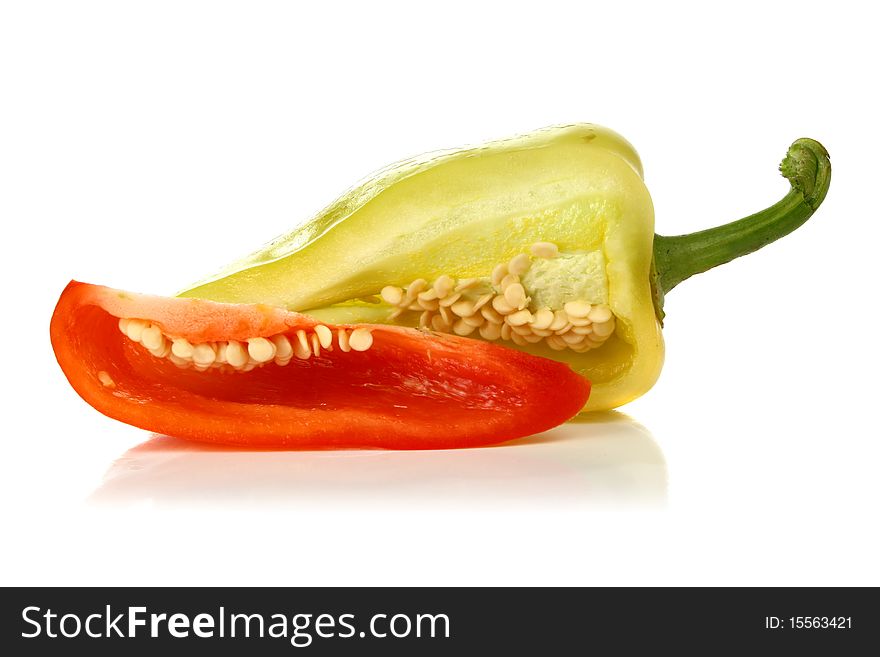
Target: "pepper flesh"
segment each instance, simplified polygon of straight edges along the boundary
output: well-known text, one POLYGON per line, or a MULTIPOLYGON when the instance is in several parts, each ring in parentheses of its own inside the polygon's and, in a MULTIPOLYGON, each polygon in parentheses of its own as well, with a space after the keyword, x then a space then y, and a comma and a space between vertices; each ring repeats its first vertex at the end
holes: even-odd
POLYGON ((51 338, 56 357, 72 386, 87 402, 106 415, 144 429, 199 441, 256 447, 310 448, 371 447, 401 449, 470 447, 499 442, 549 429, 576 414, 589 395, 589 384, 564 365, 486 343, 449 336, 432 337, 416 330, 387 326, 368 326, 375 337, 371 349, 357 353, 338 349, 282 367, 271 364, 246 373, 182 370, 119 333, 119 318, 144 318, 161 327, 164 333, 196 342, 245 339, 316 327, 315 319, 266 305, 222 304, 199 300, 150 297, 72 281, 62 294, 51 321, 51 338))
MULTIPOLYGON (((355 188, 311 220, 257 252, 180 294, 224 301, 265 301, 331 321, 365 321, 408 324, 413 320, 388 313, 387 307, 362 302, 387 286, 404 286, 419 279, 486 277, 494 266, 526 251, 534 242, 551 242, 568 255, 600 255, 604 273, 580 288, 605 288, 608 304, 616 320, 615 332, 601 346, 583 353, 552 350, 544 343, 507 346, 566 363, 594 384, 584 411, 604 410, 625 404, 651 389, 663 366, 664 346, 661 331, 665 294, 683 280, 758 249, 798 228, 813 214, 827 194, 831 170, 828 152, 815 140, 798 139, 779 168, 791 184, 791 191, 776 205, 738 221, 689 235, 668 237, 654 234, 653 205, 642 179, 641 162, 632 147, 615 132, 591 124, 546 128, 522 137, 489 143, 479 147, 424 156, 389 167, 355 188)), ((588 271, 573 272, 559 266, 556 279, 592 276, 588 271)), ((539 290, 536 296, 559 297, 553 290, 539 290)))
POLYGON ((445 274, 460 278, 488 276, 497 263, 506 262, 535 242, 550 241, 567 253, 601 252, 605 262, 608 302, 617 319, 616 333, 598 350, 581 354, 557 352, 540 343, 516 349, 566 363, 593 384, 587 410, 608 409, 624 404, 647 391, 659 376, 665 349, 653 307, 650 279, 654 230, 652 201, 642 180, 641 162, 629 143, 612 131, 590 124, 540 130, 527 136, 488 144, 478 148, 430 155, 393 166, 355 188, 309 222, 181 295, 230 302, 264 302, 320 317, 323 321, 368 321, 389 323, 387 308, 356 301, 377 294, 385 285, 405 286, 419 277, 431 280, 445 274))

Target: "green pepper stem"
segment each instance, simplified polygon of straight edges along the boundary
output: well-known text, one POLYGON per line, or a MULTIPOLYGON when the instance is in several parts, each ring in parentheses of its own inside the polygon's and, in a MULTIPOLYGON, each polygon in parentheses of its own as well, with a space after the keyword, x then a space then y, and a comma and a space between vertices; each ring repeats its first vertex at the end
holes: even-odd
POLYGON ((782 174, 791 183, 791 190, 781 201, 762 211, 731 223, 686 235, 674 236, 655 235, 653 284, 658 315, 662 319, 662 303, 664 295, 680 283, 690 277, 755 251, 788 234, 806 222, 824 200, 830 184, 831 168, 829 156, 825 148, 815 140, 804 138, 794 142, 779 167, 782 174))

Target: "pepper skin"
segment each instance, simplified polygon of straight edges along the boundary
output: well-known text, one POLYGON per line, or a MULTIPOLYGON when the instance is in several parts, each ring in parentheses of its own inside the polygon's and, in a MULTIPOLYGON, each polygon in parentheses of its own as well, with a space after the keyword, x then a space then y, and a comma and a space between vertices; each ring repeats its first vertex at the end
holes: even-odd
POLYGON ((330 322, 365 322, 414 325, 414 315, 393 316, 375 297, 387 286, 405 287, 416 279, 434 280, 441 276, 486 279, 498 264, 507 262, 537 242, 553 242, 564 256, 543 263, 545 275, 532 288, 533 298, 564 299, 565 295, 590 294, 610 308, 617 322, 613 333, 604 344, 585 353, 552 349, 545 343, 517 345, 505 339, 505 346, 566 363, 592 383, 592 392, 584 411, 617 408, 645 393, 657 381, 665 356, 661 331, 664 295, 682 280, 765 245, 801 225, 822 202, 830 181, 830 163, 823 147, 813 140, 797 140, 783 163, 782 170, 793 190, 777 205, 743 220, 688 236, 655 237, 653 208, 637 153, 620 135, 595 125, 583 124, 543 129, 528 135, 471 148, 428 155, 389 167, 356 187, 309 221, 180 295, 226 302, 261 302, 281 306, 330 322))
POLYGON ((120 333, 120 317, 148 320, 166 335, 196 343, 216 345, 218 341, 239 341, 316 330, 315 319, 269 306, 220 304, 208 301, 145 296, 72 281, 63 292, 52 317, 50 333, 56 357, 73 388, 91 405, 106 415, 141 428, 193 440, 250 447, 275 448, 376 448, 409 449, 474 447, 544 431, 577 414, 589 395, 589 384, 563 364, 482 342, 451 336, 429 336, 417 330, 388 326, 329 326, 335 336, 342 328, 371 330, 372 347, 346 352, 338 342, 322 349, 319 356, 292 357, 284 366, 272 363, 243 372, 231 371, 225 366, 207 370, 181 369, 166 357, 152 356, 143 345, 120 333))

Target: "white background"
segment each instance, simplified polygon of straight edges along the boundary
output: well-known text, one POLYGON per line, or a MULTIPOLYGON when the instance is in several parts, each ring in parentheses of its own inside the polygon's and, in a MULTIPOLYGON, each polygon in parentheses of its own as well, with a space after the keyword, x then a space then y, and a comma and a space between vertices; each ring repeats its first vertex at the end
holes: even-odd
POLYGON ((880 584, 878 565, 878 263, 876 22, 844 2, 694 4, 558 3, 409 3, 47 2, 5 3, 0 13, 0 206, 3 296, 3 416, 1 580, 3 584, 880 584), (575 121, 603 123, 627 136, 642 156, 661 234, 683 233, 743 216, 777 201, 788 188, 775 169, 791 140, 808 135, 826 144, 835 167, 829 200, 806 226, 776 245, 681 285, 667 298, 667 364, 651 393, 614 414, 500 448, 454 452, 361 452, 258 454, 200 451, 167 438, 147 442, 151 435, 100 416, 70 390, 51 353, 47 325, 57 296, 71 278, 139 291, 168 294, 289 229, 370 171, 407 156, 575 121))

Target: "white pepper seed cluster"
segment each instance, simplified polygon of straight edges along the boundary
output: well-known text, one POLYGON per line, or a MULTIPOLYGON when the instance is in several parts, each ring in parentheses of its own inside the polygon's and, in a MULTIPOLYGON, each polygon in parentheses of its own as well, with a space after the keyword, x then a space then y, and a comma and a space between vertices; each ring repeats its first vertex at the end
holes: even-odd
POLYGON ((430 285, 425 279, 417 279, 404 288, 388 285, 380 291, 382 299, 395 308, 390 317, 394 319, 409 311, 420 313, 419 326, 441 332, 450 332, 467 337, 477 331, 485 340, 509 340, 520 346, 545 341, 552 350, 571 349, 579 354, 601 346, 615 330, 615 318, 609 307, 603 304, 593 305, 581 299, 572 299, 559 308, 530 308, 531 299, 520 278, 531 268, 532 258, 555 258, 559 249, 554 243, 541 242, 531 245, 531 255, 520 253, 506 263, 497 265, 488 279, 472 278, 458 280, 443 274, 430 285))
MULTIPOLYGON (((268 337, 254 337, 241 342, 236 340, 199 343, 194 344, 183 338, 173 338, 164 334, 158 326, 146 320, 131 318, 123 318, 118 321, 119 330, 130 339, 146 348, 154 357, 168 359, 180 368, 193 368, 198 371, 213 369, 247 372, 272 362, 280 366, 285 366, 295 357, 302 360, 320 356, 321 350, 334 351, 334 332, 326 326, 318 325, 309 331, 299 329, 289 335, 281 333, 268 337)), ((335 334, 337 347, 343 352, 368 350, 373 345, 373 337, 369 328, 358 328, 350 331, 340 327, 335 334)))

